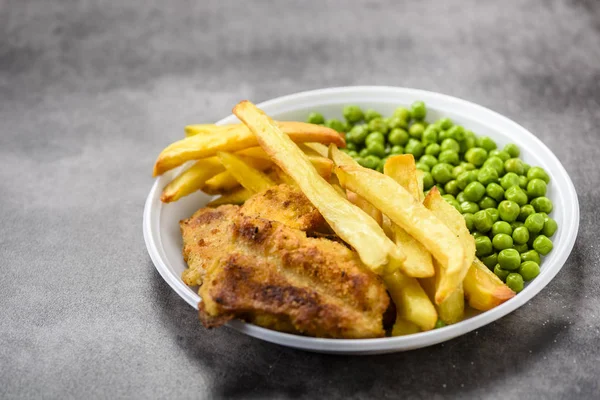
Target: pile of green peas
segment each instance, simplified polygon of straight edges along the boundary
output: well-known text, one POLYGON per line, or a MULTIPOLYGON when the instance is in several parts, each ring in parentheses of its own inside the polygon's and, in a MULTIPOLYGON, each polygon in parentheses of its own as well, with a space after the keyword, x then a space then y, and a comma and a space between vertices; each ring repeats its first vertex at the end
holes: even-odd
POLYGON ((363 110, 359 106, 349 105, 343 108, 344 122, 337 119, 325 119, 322 114, 314 112, 309 114, 307 122, 327 126, 339 132, 346 132, 347 148, 341 149, 351 156, 361 165, 381 172, 388 157, 399 154, 413 154, 417 168, 424 173, 423 179, 425 194, 435 185, 443 198, 463 215, 467 226, 475 239, 477 257, 515 292, 520 292, 526 283, 539 275, 541 261, 553 248, 551 238, 559 228, 556 221, 549 216, 553 208, 552 201, 546 195, 550 177, 543 168, 530 166, 519 158, 520 150, 515 144, 507 144, 500 150, 495 141, 488 136, 478 136, 446 117, 430 123, 426 121, 427 109, 423 101, 415 101, 410 108, 398 107, 391 117, 384 117, 374 109, 363 110))

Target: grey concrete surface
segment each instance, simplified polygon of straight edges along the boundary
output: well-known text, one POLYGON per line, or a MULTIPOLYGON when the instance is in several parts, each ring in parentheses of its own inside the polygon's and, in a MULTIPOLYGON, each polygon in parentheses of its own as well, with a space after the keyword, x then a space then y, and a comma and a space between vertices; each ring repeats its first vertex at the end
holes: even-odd
POLYGON ((179 1, 141 0, 57 1, 0 0, 0 398, 425 398, 597 398, 600 394, 600 291, 598 230, 600 133, 600 3, 592 0, 431 1, 179 1), (512 118, 531 130, 553 150, 573 178, 581 204, 581 229, 572 255, 555 280, 529 304, 491 325, 447 343, 403 354, 363 357, 322 356, 279 347, 223 329, 209 331, 200 326, 195 313, 160 278, 147 255, 142 236, 142 206, 152 183, 151 166, 160 149, 180 136, 186 123, 215 121, 228 114, 236 102, 247 97, 257 102, 281 95, 314 88, 357 84, 395 85, 438 91, 477 102, 512 118))

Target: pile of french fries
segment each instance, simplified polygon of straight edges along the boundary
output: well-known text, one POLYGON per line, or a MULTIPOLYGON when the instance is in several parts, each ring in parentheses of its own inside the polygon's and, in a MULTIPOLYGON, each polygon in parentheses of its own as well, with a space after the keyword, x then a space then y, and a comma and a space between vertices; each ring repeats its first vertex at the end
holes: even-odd
POLYGON ((232 111, 244 123, 224 126, 194 125, 186 127, 186 138, 167 147, 159 156, 153 172, 157 175, 190 161, 196 162, 181 173, 163 189, 162 201, 173 201, 198 190, 222 195, 208 205, 241 204, 252 195, 280 183, 296 185, 320 212, 336 234, 356 251, 364 265, 382 278, 396 307, 397 314, 392 336, 404 335, 433 329, 441 321, 445 324, 455 323, 464 319, 465 303, 477 310, 486 311, 513 297, 515 293, 475 257, 475 244, 461 214, 444 200, 435 187, 424 197, 422 175, 417 169, 412 155, 398 155, 387 159, 383 174, 361 166, 338 148, 345 146, 344 137, 327 127, 297 122, 276 122, 250 102, 242 101, 232 111))

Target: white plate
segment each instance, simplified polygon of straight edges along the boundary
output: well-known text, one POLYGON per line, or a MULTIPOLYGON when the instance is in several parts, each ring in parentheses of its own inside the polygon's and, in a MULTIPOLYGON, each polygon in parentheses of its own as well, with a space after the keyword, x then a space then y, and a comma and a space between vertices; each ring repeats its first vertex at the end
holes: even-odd
MULTIPOLYGON (((414 349, 443 342, 476 329, 500 318, 520 307, 542 290, 555 276, 567 260, 576 239, 579 223, 579 209, 577 196, 572 181, 555 155, 534 135, 516 123, 497 113, 475 104, 456 98, 436 93, 412 89, 389 87, 343 87, 304 92, 274 99, 257 105, 273 118, 281 120, 305 120, 309 112, 317 110, 330 118, 340 118, 343 105, 352 104, 375 109, 385 115, 390 115, 396 107, 409 105, 416 100, 424 100, 428 109, 428 121, 446 116, 478 134, 490 136, 501 146, 510 142, 517 144, 521 150, 521 158, 532 166, 541 166, 551 175, 551 182, 548 188, 548 196, 554 203, 553 217, 560 227, 553 238, 554 248, 542 263, 540 275, 514 298, 487 312, 473 315, 459 323, 439 329, 401 337, 353 340, 312 338, 277 332, 239 321, 229 322, 229 326, 245 334, 271 342, 295 348, 325 353, 362 354, 388 353, 414 349)), ((186 267, 181 255, 182 241, 179 228, 179 220, 189 217, 192 213, 206 204, 210 197, 202 193, 197 193, 170 204, 161 204, 160 199, 161 190, 181 169, 177 169, 157 178, 149 194, 145 205, 143 225, 144 236, 148 251, 158 271, 165 280, 187 303, 196 308, 200 299, 197 293, 182 282, 181 275, 186 267)), ((231 115, 216 124, 223 124, 238 122, 235 116, 231 115)))

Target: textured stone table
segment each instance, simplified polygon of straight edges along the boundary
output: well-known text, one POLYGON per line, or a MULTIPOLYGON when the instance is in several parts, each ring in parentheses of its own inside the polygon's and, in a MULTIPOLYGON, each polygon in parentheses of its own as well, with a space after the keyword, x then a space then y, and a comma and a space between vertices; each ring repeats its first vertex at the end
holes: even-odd
POLYGON ((592 0, 476 2, 450 1, 387 2, 197 1, 54 1, 0 0, 0 398, 120 398, 194 398, 225 397, 354 398, 374 396, 396 398, 589 398, 600 393, 600 288, 598 231, 600 130, 600 4, 592 0), (291 350, 246 337, 227 329, 207 331, 198 324, 196 313, 161 280, 147 254, 142 235, 142 208, 152 182, 151 166, 161 148, 181 135, 185 123, 214 121, 228 114, 238 100, 248 98, 257 102, 281 95, 314 88, 357 84, 397 85, 443 92, 479 103, 512 118, 532 131, 554 151, 574 180, 581 204, 581 229, 573 253, 556 279, 529 304, 495 323, 447 343, 407 353, 365 357, 326 356, 291 350))

